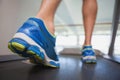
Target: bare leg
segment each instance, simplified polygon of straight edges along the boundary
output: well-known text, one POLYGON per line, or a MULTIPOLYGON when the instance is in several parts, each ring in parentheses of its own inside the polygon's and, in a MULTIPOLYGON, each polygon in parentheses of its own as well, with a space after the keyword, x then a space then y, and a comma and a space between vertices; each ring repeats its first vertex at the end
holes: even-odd
POLYGON ((55 30, 54 27, 54 17, 56 10, 58 6, 61 1, 62 0, 43 0, 41 5, 40 8, 40 9, 37 15, 35 16, 38 18, 42 19, 44 22, 46 26, 50 33, 54 35, 55 30))
POLYGON ((97 0, 83 0, 83 4, 82 8, 83 18, 84 26, 85 34, 85 38, 84 45, 91 45, 91 39, 94 26, 96 18, 97 10, 97 0))

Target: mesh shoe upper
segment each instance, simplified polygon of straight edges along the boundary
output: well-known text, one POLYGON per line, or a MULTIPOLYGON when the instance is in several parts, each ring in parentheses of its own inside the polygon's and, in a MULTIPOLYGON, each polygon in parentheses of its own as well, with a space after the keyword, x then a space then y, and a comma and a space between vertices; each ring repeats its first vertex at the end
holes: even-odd
POLYGON ((56 38, 51 35, 47 30, 42 20, 35 18, 29 18, 22 26, 17 32, 18 33, 23 33, 28 36, 38 44, 45 50, 46 54, 49 58, 54 60, 57 61, 58 61, 58 58, 56 54, 55 49, 54 50, 56 38))

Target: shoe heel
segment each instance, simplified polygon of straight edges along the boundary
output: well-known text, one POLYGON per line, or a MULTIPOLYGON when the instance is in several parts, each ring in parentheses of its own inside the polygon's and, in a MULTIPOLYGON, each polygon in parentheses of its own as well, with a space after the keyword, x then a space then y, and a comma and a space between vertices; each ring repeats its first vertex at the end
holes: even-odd
POLYGON ((11 45, 17 50, 21 52, 25 51, 26 47, 23 45, 17 42, 12 42, 11 45))
POLYGON ((10 42, 8 44, 8 48, 13 52, 15 53, 15 51, 12 46, 10 42))
POLYGON ((12 39, 8 44, 8 48, 13 52, 18 54, 19 55, 23 57, 28 57, 30 56, 25 53, 27 49, 29 46, 29 44, 23 40, 19 39, 12 39))

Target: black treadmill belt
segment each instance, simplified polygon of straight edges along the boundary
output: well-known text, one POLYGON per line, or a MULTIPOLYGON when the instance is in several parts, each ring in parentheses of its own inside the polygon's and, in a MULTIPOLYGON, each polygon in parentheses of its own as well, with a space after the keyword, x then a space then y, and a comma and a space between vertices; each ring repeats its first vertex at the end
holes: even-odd
POLYGON ((58 69, 54 69, 41 66, 36 66, 38 65, 31 64, 26 60, 14 61, 10 62, 0 63, 0 80, 120 80, 120 64, 115 63, 111 61, 105 59, 101 57, 97 57, 97 64, 83 64, 80 59, 80 56, 76 56, 62 55, 61 57, 60 55, 60 59, 61 67, 58 69))

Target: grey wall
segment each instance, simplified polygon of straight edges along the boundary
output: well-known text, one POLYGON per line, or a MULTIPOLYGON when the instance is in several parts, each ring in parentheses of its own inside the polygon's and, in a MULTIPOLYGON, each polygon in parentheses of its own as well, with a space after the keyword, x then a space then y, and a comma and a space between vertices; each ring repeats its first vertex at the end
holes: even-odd
MULTIPOLYGON (((39 6, 41 2, 41 0, 0 0, 0 55, 7 55, 11 54, 7 47, 8 42, 12 37, 21 24, 29 17, 32 16, 34 17, 38 11, 39 10, 39 6)), ((57 13, 55 17, 55 23, 56 25, 63 24, 82 24, 82 16, 81 12, 82 0, 63 0, 57 11, 57 13)), ((112 20, 113 9, 114 3, 115 0, 98 0, 98 5, 99 7, 97 19, 97 22, 111 22, 112 20)))

